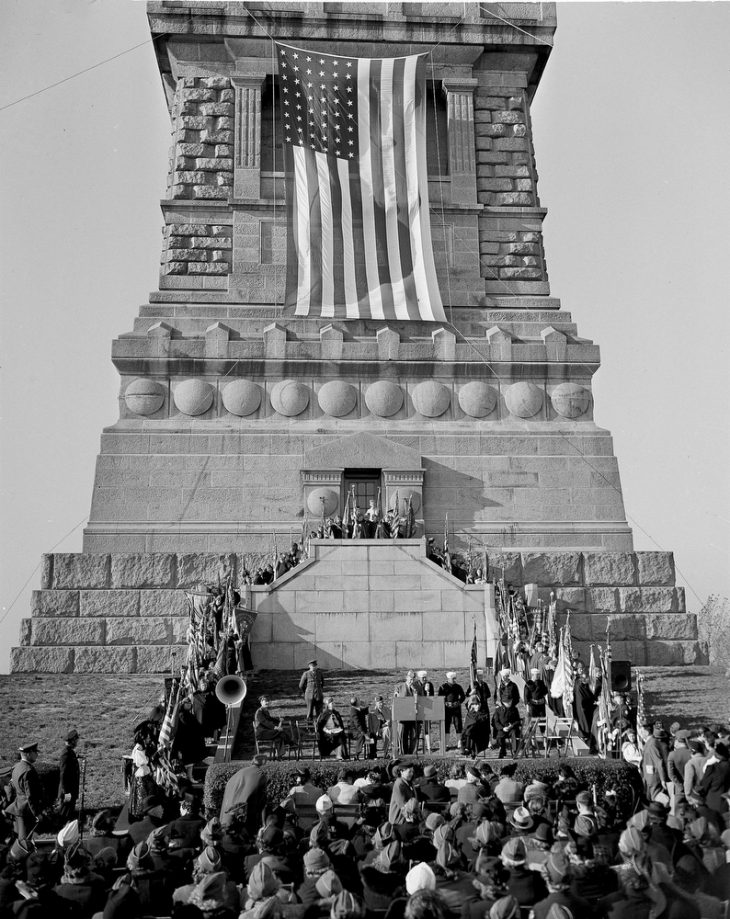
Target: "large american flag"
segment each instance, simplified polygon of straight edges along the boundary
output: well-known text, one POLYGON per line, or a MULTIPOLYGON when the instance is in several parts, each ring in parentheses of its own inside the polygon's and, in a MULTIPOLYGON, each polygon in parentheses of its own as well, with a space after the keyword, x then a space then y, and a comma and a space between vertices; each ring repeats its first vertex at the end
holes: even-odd
POLYGON ((433 258, 429 213, 426 155, 425 55, 378 59, 359 59, 277 44, 285 162, 288 234, 286 304, 297 316, 445 321, 433 258))

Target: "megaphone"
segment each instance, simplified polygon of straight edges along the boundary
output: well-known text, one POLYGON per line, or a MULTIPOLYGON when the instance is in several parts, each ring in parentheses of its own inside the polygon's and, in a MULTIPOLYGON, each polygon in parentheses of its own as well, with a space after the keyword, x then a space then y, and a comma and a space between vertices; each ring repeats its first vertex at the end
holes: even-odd
POLYGON ((227 706, 236 705, 243 701, 247 693, 247 684, 240 676, 234 675, 228 675, 221 678, 216 685, 215 694, 219 701, 227 706))

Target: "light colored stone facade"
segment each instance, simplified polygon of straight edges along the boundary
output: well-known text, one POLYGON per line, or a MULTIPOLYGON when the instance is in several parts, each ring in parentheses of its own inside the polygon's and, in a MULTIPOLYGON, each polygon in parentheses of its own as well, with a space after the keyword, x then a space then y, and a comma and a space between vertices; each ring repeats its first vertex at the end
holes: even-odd
MULTIPOLYGON (((342 506, 348 480, 360 470, 377 473, 384 506, 412 496, 418 538, 440 535, 448 512, 452 550, 483 549, 511 584, 534 584, 573 610, 577 642, 601 638, 610 619, 616 647, 637 663, 698 660, 695 621, 686 615, 670 554, 634 553, 611 436, 595 422, 591 379, 600 366, 599 351, 549 293, 529 110, 556 30, 553 4, 501 4, 502 22, 479 4, 271 4, 261 11, 269 30, 283 41, 360 57, 398 55, 406 48, 429 51, 429 178, 434 256, 448 323, 295 319, 283 311, 286 252, 284 179, 277 147, 277 80, 269 41, 242 5, 152 3, 148 13, 172 124, 160 282, 129 331, 113 342, 112 359, 120 375, 119 417, 102 435, 83 555, 49 556, 13 661, 15 669, 148 671, 170 667, 171 651, 184 641, 185 608, 180 585, 240 575, 244 558, 299 538, 305 519, 342 506)), ((334 666, 401 666, 397 650, 401 642, 421 643, 424 664, 447 665, 464 652, 463 618, 468 612, 484 623, 490 598, 438 573, 413 546, 320 546, 317 559, 271 591, 251 594, 258 612, 255 653, 266 666, 298 666, 313 647, 334 666), (448 613, 446 637, 439 638, 431 620, 448 613)))

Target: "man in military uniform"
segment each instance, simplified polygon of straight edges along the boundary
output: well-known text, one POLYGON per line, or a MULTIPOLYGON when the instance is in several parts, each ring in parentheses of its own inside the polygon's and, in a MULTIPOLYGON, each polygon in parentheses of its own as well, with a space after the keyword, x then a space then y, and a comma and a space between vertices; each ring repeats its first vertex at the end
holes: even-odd
POLYGON ((60 815, 66 823, 74 818, 80 785, 80 768, 78 758, 75 750, 79 740, 79 732, 73 727, 67 734, 64 749, 59 760, 59 782, 58 801, 60 808, 60 815))
POLYGON ((452 724, 456 734, 456 745, 459 746, 462 729, 462 704, 466 698, 463 688, 456 681, 456 674, 453 670, 446 673, 447 681, 438 689, 438 695, 444 697, 445 703, 445 733, 447 744, 449 737, 452 724))
POLYGON ((13 818, 15 832, 20 843, 24 841, 36 827, 43 810, 42 789, 40 779, 33 765, 38 757, 38 743, 30 743, 19 748, 21 759, 12 770, 11 781, 13 792, 13 800, 5 812, 13 818))
POLYGON ((305 701, 307 704, 307 721, 315 721, 322 711, 324 695, 324 683, 322 671, 318 667, 317 660, 314 659, 308 662, 308 670, 303 673, 299 683, 299 688, 303 693, 305 701))

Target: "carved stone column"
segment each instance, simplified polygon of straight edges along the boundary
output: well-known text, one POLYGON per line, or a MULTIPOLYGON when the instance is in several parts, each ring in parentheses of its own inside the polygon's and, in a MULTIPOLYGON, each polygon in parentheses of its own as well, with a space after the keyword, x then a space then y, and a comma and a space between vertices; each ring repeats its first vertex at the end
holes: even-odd
POLYGON ((473 78, 446 78, 442 83, 447 99, 447 119, 449 172, 451 183, 451 202, 455 204, 465 203, 477 204, 474 116, 474 91, 478 84, 478 80, 473 78))
POLYGON ((234 198, 257 199, 261 198, 260 177, 261 122, 261 105, 262 89, 266 74, 262 72, 244 72, 239 72, 232 75, 232 82, 235 92, 235 137, 234 160, 234 198))

